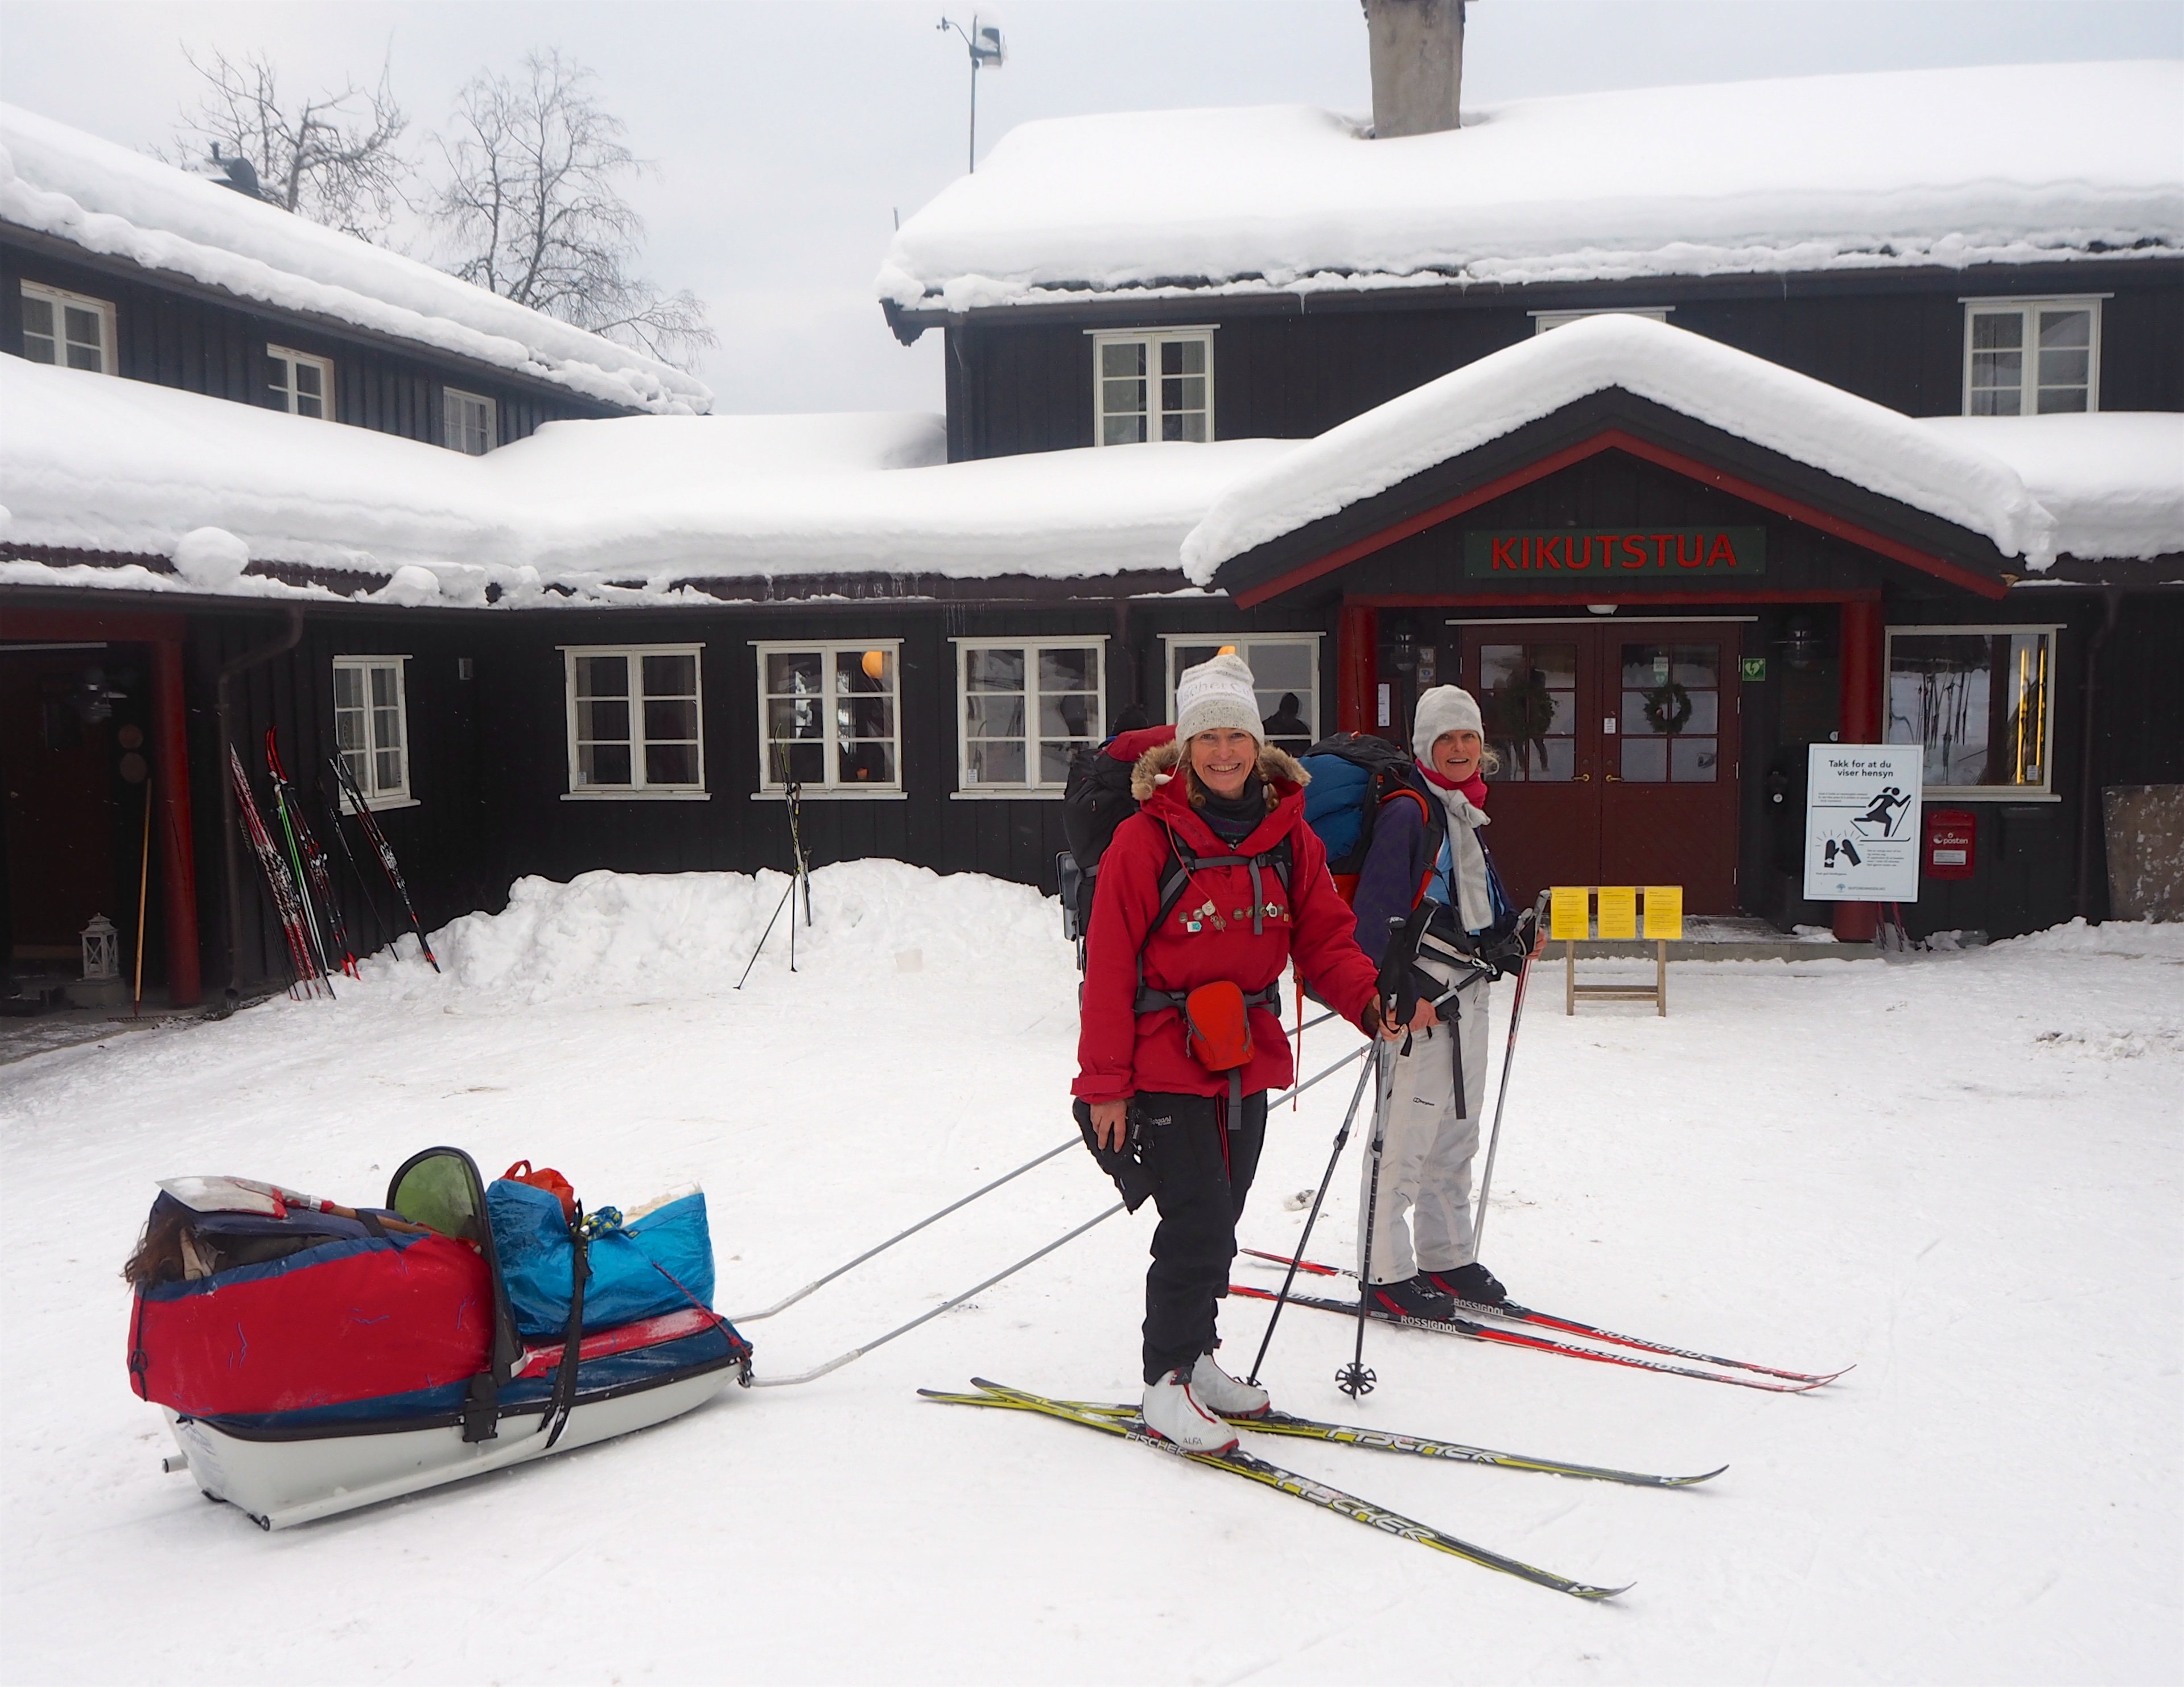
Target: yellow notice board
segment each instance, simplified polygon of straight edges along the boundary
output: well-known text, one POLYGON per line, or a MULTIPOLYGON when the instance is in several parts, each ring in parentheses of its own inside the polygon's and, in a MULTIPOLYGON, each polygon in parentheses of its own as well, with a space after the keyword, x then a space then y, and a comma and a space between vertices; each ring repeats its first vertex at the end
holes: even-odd
POLYGON ((1555 886, 1552 890, 1549 936, 1555 941, 1588 941, 1591 936, 1590 886, 1555 886))
POLYGON ((1680 941, 1683 936, 1682 887, 1679 885, 1649 885, 1645 887, 1644 936, 1648 940, 1680 941))
POLYGON ((1635 886, 1602 886, 1598 888, 1598 936, 1603 941, 1635 939, 1637 936, 1636 892, 1635 886))

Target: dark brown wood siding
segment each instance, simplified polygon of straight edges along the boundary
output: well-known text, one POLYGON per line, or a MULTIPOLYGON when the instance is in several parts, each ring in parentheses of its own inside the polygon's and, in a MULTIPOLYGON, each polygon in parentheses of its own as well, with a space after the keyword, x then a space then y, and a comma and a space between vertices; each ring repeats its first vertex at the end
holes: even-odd
POLYGON ((2184 263, 2162 260, 2086 265, 2048 265, 1907 276, 1798 277, 1728 282, 1675 279, 1540 292, 1487 291, 1406 299, 1203 299, 1134 308, 1123 303, 1027 320, 969 320, 946 329, 950 455, 955 460, 1085 446, 1095 443, 1089 329, 1214 323, 1216 437, 1311 437, 1467 363, 1533 336, 1535 310, 1664 304, 1671 322, 1912 416, 1955 415, 1962 410, 1964 298, 2106 293, 2103 310, 2102 408, 2184 411, 2184 263))
POLYGON ((332 360, 335 369, 334 416, 340 422, 431 443, 440 444, 441 390, 450 386, 496 400, 499 444, 526 437, 547 421, 630 413, 572 394, 562 396, 495 378, 489 371, 451 362, 444 365, 326 329, 69 263, 0 240, 0 349, 20 354, 21 347, 21 282, 28 280, 109 301, 115 309, 118 373, 127 377, 242 403, 270 406, 266 349, 270 344, 332 360))

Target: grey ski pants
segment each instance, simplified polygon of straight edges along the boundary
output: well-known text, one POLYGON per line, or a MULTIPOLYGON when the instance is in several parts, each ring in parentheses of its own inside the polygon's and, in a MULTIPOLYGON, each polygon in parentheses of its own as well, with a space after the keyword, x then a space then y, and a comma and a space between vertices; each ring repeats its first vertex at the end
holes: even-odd
MULTIPOLYGON (((1483 980, 1460 992, 1461 1015, 1456 1025, 1445 1023, 1412 1036, 1411 1053, 1396 1059, 1381 1158, 1370 1260, 1361 1267, 1370 1282, 1387 1284, 1407 1279, 1419 1271, 1451 1271, 1476 1258, 1471 1203, 1473 1161, 1479 1147, 1488 1063, 1488 983, 1483 980), (1460 1037, 1467 1118, 1457 1117, 1451 1042, 1460 1037)), ((1363 1216, 1372 1186, 1373 1165, 1368 1137, 1360 1187, 1359 1255, 1362 1261, 1366 1245, 1363 1216)))

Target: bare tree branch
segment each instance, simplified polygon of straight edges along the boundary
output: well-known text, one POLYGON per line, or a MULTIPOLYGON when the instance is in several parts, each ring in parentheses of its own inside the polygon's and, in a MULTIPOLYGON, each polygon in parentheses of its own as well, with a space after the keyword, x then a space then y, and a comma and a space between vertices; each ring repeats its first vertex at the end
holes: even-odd
POLYGON ((179 129, 176 162, 189 168, 202 165, 206 148, 248 159, 256 170, 263 198, 297 215, 370 240, 385 235, 404 203, 403 186, 413 170, 396 146, 409 120, 393 98, 386 64, 376 87, 369 91, 347 81, 339 91, 323 90, 292 103, 283 98, 276 70, 264 55, 254 53, 238 64, 217 49, 203 62, 185 51, 185 56, 204 83, 195 116, 186 116, 179 129))
POLYGON ((433 137, 444 173, 432 214, 451 249, 453 272, 499 294, 679 365, 717 342, 701 302, 686 290, 669 294, 630 270, 642 254, 643 219, 622 195, 621 180, 652 168, 623 145, 624 124, 600 104, 591 87, 594 75, 554 50, 528 54, 512 77, 481 73, 459 95, 450 131, 433 137))

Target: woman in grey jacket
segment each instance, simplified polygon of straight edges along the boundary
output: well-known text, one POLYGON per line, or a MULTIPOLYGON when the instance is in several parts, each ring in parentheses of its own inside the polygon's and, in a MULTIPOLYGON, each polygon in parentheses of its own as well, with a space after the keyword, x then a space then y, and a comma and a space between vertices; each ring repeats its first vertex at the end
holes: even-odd
POLYGON ((1496 908, 1479 830, 1487 825, 1485 773, 1492 765, 1476 700, 1457 686, 1435 686, 1418 698, 1412 742, 1431 805, 1392 799, 1382 807, 1354 897, 1359 942, 1378 961, 1393 919, 1406 917, 1422 897, 1435 902, 1409 981, 1422 1006, 1407 1052, 1396 1058, 1377 1179, 1368 1154, 1361 1193, 1360 1271, 1383 1310, 1440 1320, 1455 1316, 1457 1301, 1491 1306, 1506 1299, 1506 1289, 1476 1259, 1470 1192, 1488 1062, 1488 993, 1496 970, 1511 970, 1535 938, 1496 908))

